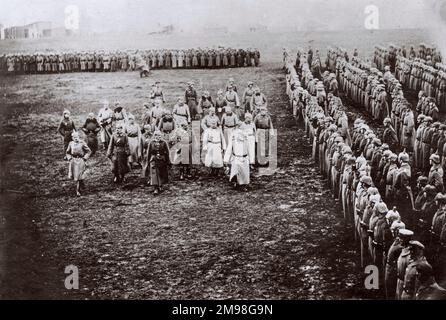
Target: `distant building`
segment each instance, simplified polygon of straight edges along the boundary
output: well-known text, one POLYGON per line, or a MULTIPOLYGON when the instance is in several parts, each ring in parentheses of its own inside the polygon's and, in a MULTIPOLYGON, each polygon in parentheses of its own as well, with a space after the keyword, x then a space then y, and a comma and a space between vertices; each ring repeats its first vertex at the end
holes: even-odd
POLYGON ((0 24, 0 40, 5 39, 4 28, 2 24, 0 24))
POLYGON ((47 37, 51 37, 52 33, 51 27, 52 29, 51 22, 40 21, 42 22, 37 22, 33 23, 23 26, 15 26, 7 28, 6 27, 4 31, 5 39, 35 39, 47 37))
POLYGON ((254 25, 249 27, 249 31, 252 32, 264 32, 268 31, 268 27, 265 25, 257 24, 259 25, 254 25))
POLYGON ((166 26, 159 26, 158 29, 153 31, 149 32, 149 35, 162 34, 171 34, 174 30, 174 26, 172 25, 168 25, 166 26))

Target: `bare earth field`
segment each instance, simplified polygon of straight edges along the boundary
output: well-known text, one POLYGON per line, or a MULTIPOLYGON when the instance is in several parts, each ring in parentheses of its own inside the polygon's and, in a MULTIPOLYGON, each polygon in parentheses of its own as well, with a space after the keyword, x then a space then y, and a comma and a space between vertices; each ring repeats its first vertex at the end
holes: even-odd
MULTIPOLYGON (((307 46, 309 40, 316 39, 312 47, 323 49, 338 42, 352 43, 351 39, 316 34, 303 36, 290 43, 291 35, 277 39, 268 49, 264 43, 252 44, 266 51, 260 68, 213 70, 155 70, 148 79, 140 79, 137 73, 76 74, 0 77, 0 153, 1 157, 0 284, 0 298, 163 299, 352 299, 375 298, 381 295, 363 290, 363 272, 360 268, 352 230, 344 224, 338 203, 334 201, 311 158, 311 145, 291 117, 285 90, 285 76, 280 64, 282 47, 307 46), (254 177, 248 193, 233 191, 225 178, 210 180, 204 167, 200 169, 199 178, 185 182, 178 181, 175 169, 167 191, 155 198, 137 170, 131 173, 123 186, 113 186, 109 163, 102 151, 89 161, 86 196, 74 197, 73 183, 67 179, 67 162, 63 161, 62 142, 56 131, 64 108, 71 110, 76 126, 81 126, 89 112, 98 112, 101 99, 117 100, 139 119, 151 85, 155 79, 161 82, 169 107, 184 91, 186 81, 195 80, 198 91, 209 90, 214 97, 217 90, 224 87, 229 77, 234 77, 239 88, 244 88, 249 79, 257 83, 267 96, 274 123, 278 131, 278 171, 272 176, 254 177), (64 268, 71 264, 79 266, 80 288, 69 292, 64 286, 64 268)), ((376 33, 373 38, 367 31, 367 43, 358 38, 358 48, 372 48, 375 43, 395 42, 400 36, 400 43, 421 42, 421 33, 407 33, 405 38, 399 33, 392 33, 384 40, 376 33)), ((7 43, 8 49, 24 50, 28 43, 7 43)), ((254 40, 234 38, 232 42, 244 44, 254 40)))

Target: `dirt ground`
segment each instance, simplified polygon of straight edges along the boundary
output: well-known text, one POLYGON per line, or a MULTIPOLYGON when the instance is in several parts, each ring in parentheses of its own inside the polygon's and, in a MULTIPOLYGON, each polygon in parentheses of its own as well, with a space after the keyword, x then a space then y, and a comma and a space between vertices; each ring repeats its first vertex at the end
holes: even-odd
POLYGON ((0 298, 157 299, 359 299, 380 297, 363 289, 363 272, 360 268, 351 228, 344 224, 339 204, 332 197, 311 158, 311 146, 300 127, 292 120, 285 90, 285 76, 278 59, 263 62, 260 68, 214 70, 155 70, 149 79, 140 79, 136 73, 78 74, 0 77, 1 126, 0 130, 1 178, 0 271, 0 298), (238 88, 244 88, 249 79, 259 85, 267 97, 274 124, 278 131, 278 171, 272 176, 254 176, 248 192, 233 191, 225 178, 209 179, 204 168, 199 168, 199 178, 183 182, 179 181, 177 170, 171 172, 172 181, 165 192, 155 198, 138 170, 131 173, 123 186, 113 186, 109 163, 102 150, 88 162, 87 193, 79 198, 74 196, 74 184, 67 179, 68 163, 63 160, 62 141, 56 132, 64 108, 71 110, 76 126, 81 126, 89 112, 98 112, 101 99, 117 100, 139 120, 151 85, 156 80, 161 82, 169 107, 184 91, 186 82, 194 79, 198 91, 207 90, 214 96, 219 88, 224 88, 229 77, 234 77, 238 88), (79 268, 80 289, 69 291, 64 288, 65 267, 72 264, 79 268))

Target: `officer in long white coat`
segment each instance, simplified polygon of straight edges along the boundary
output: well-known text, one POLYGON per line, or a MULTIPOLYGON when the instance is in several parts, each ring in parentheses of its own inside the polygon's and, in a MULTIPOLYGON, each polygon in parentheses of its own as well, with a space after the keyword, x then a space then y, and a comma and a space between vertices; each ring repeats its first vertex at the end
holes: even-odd
POLYGON ((249 155, 251 167, 251 169, 254 167, 252 167, 255 163, 255 158, 256 136, 256 129, 255 124, 254 124, 252 115, 250 113, 246 113, 245 116, 245 120, 243 124, 241 126, 241 130, 247 135, 248 139, 249 151, 250 149, 249 155))
POLYGON ((250 166, 249 162, 250 154, 250 150, 247 136, 241 129, 241 122, 238 122, 235 130, 231 134, 224 158, 224 164, 230 164, 231 169, 230 172, 230 180, 233 184, 234 188, 239 188, 237 187, 242 186, 243 190, 246 190, 246 185, 250 184, 250 166))
POLYGON ((203 145, 204 163, 206 167, 211 168, 211 175, 213 176, 217 175, 219 169, 223 167, 223 153, 226 148, 226 145, 222 130, 218 126, 217 119, 210 119, 210 126, 204 130, 203 137, 203 145))

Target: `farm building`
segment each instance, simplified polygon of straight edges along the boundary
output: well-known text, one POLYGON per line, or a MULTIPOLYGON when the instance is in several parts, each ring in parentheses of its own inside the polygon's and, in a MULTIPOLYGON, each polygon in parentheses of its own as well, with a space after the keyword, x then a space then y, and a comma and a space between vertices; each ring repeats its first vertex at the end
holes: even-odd
POLYGON ((46 37, 51 37, 51 22, 40 21, 23 26, 13 26, 5 29, 4 31, 5 39, 34 39, 46 37))

